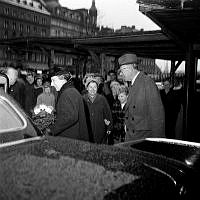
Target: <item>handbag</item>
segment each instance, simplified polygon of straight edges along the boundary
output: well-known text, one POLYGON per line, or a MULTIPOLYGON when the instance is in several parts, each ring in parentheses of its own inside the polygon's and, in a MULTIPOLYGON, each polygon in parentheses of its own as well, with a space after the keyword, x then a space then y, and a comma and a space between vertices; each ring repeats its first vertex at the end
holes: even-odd
POLYGON ((111 131, 107 131, 103 139, 101 144, 103 144, 110 145, 110 141, 111 131))

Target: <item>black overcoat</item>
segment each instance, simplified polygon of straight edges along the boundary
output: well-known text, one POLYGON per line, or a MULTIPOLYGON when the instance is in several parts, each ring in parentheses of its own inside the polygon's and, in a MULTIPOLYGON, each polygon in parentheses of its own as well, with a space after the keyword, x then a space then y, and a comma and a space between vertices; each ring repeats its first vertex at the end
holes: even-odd
POLYGON ((59 92, 58 96, 58 100, 56 106, 56 119, 55 123, 51 128, 52 135, 66 137, 81 140, 89 141, 88 131, 86 122, 85 113, 82 95, 78 92, 78 90, 74 87, 72 83, 67 83, 65 84, 64 84, 59 92))
POLYGON ((92 131, 93 141, 96 143, 103 143, 103 141, 106 135, 107 130, 111 130, 112 128, 112 114, 108 103, 106 99, 103 95, 97 94, 95 99, 94 102, 91 102, 88 96, 88 94, 86 94, 83 96, 85 103, 85 104, 89 112, 89 116, 86 116, 90 118, 91 133, 92 131), (110 123, 109 126, 106 126, 105 122, 103 121, 106 119, 111 122, 110 123))

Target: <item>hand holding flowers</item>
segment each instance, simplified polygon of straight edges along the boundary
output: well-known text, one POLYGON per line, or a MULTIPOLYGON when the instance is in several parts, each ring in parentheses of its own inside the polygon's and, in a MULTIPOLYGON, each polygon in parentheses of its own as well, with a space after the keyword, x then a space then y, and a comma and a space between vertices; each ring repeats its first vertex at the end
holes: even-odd
POLYGON ((47 106, 43 104, 36 106, 34 109, 32 117, 34 123, 42 132, 46 129, 51 125, 54 123, 55 119, 54 110, 52 106, 47 106))

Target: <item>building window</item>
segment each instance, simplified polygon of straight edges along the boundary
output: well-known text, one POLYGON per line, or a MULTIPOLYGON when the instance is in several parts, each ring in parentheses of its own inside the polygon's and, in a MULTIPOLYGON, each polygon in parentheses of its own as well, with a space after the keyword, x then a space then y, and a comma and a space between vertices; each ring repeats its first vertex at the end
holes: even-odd
POLYGON ((27 34, 31 33, 30 32, 30 27, 29 24, 26 28, 27 30, 27 34))
POLYGON ((33 21, 36 22, 37 22, 38 18, 38 16, 34 15, 34 17, 33 21))
POLYGON ((42 24, 45 24, 45 18, 42 18, 42 24))
POLYGON ((41 36, 46 36, 46 29, 42 29, 41 34, 41 36))
POLYGON ((29 4, 32 8, 33 6, 33 2, 30 2, 29 4))
POLYGON ((25 0, 22 2, 26 5, 27 5, 27 1, 25 0))
POLYGON ((12 36, 15 37, 16 37, 16 31, 13 31, 12 36))
POLYGON ((9 13, 9 8, 4 8, 4 12, 7 16, 9 13))
POLYGON ((37 33, 37 27, 34 27, 34 32, 37 33))
POLYGON ((4 28, 8 28, 9 24, 9 22, 10 21, 6 20, 4 22, 4 28))
POLYGON ((37 53, 39 54, 36 54, 36 62, 41 62, 42 58, 41 54, 37 53))
POLYGON ((65 61, 67 62, 64 64, 68 65, 72 65, 73 61, 74 60, 70 57, 66 56, 65 61))
POLYGON ((11 60, 15 60, 16 59, 16 55, 14 54, 11 55, 11 60))
POLYGON ((46 55, 43 54, 42 57, 42 62, 45 63, 46 63, 46 55))
POLYGON ((41 2, 38 6, 38 8, 42 10, 42 5, 41 2))
POLYGON ((0 49, 0 58, 3 58, 3 51, 4 50, 0 49))
POLYGON ((60 14, 60 10, 58 8, 56 11, 58 15, 60 14))
POLYGON ((16 15, 16 10, 12 10, 12 16, 15 17, 16 15))
POLYGON ((16 22, 13 22, 12 25, 12 29, 15 30, 16 28, 16 22))
POLYGON ((36 57, 35 53, 32 53, 32 62, 36 61, 35 60, 35 56, 36 57))
POLYGON ((21 12, 20 18, 24 19, 25 17, 25 13, 23 12, 21 12))
POLYGON ((23 30, 23 24, 20 24, 19 29, 21 33, 23 30))
POLYGON ((8 37, 8 31, 6 30, 4 34, 4 39, 7 39, 8 37))

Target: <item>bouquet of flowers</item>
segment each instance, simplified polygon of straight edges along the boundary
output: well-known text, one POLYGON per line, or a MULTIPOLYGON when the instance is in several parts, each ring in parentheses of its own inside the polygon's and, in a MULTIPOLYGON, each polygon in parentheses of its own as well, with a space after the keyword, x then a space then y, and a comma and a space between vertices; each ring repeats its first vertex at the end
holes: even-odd
POLYGON ((55 120, 54 110, 52 106, 47 106, 43 104, 41 105, 39 105, 34 108, 33 115, 32 114, 33 123, 42 131, 43 131, 51 125, 54 124, 55 120))

